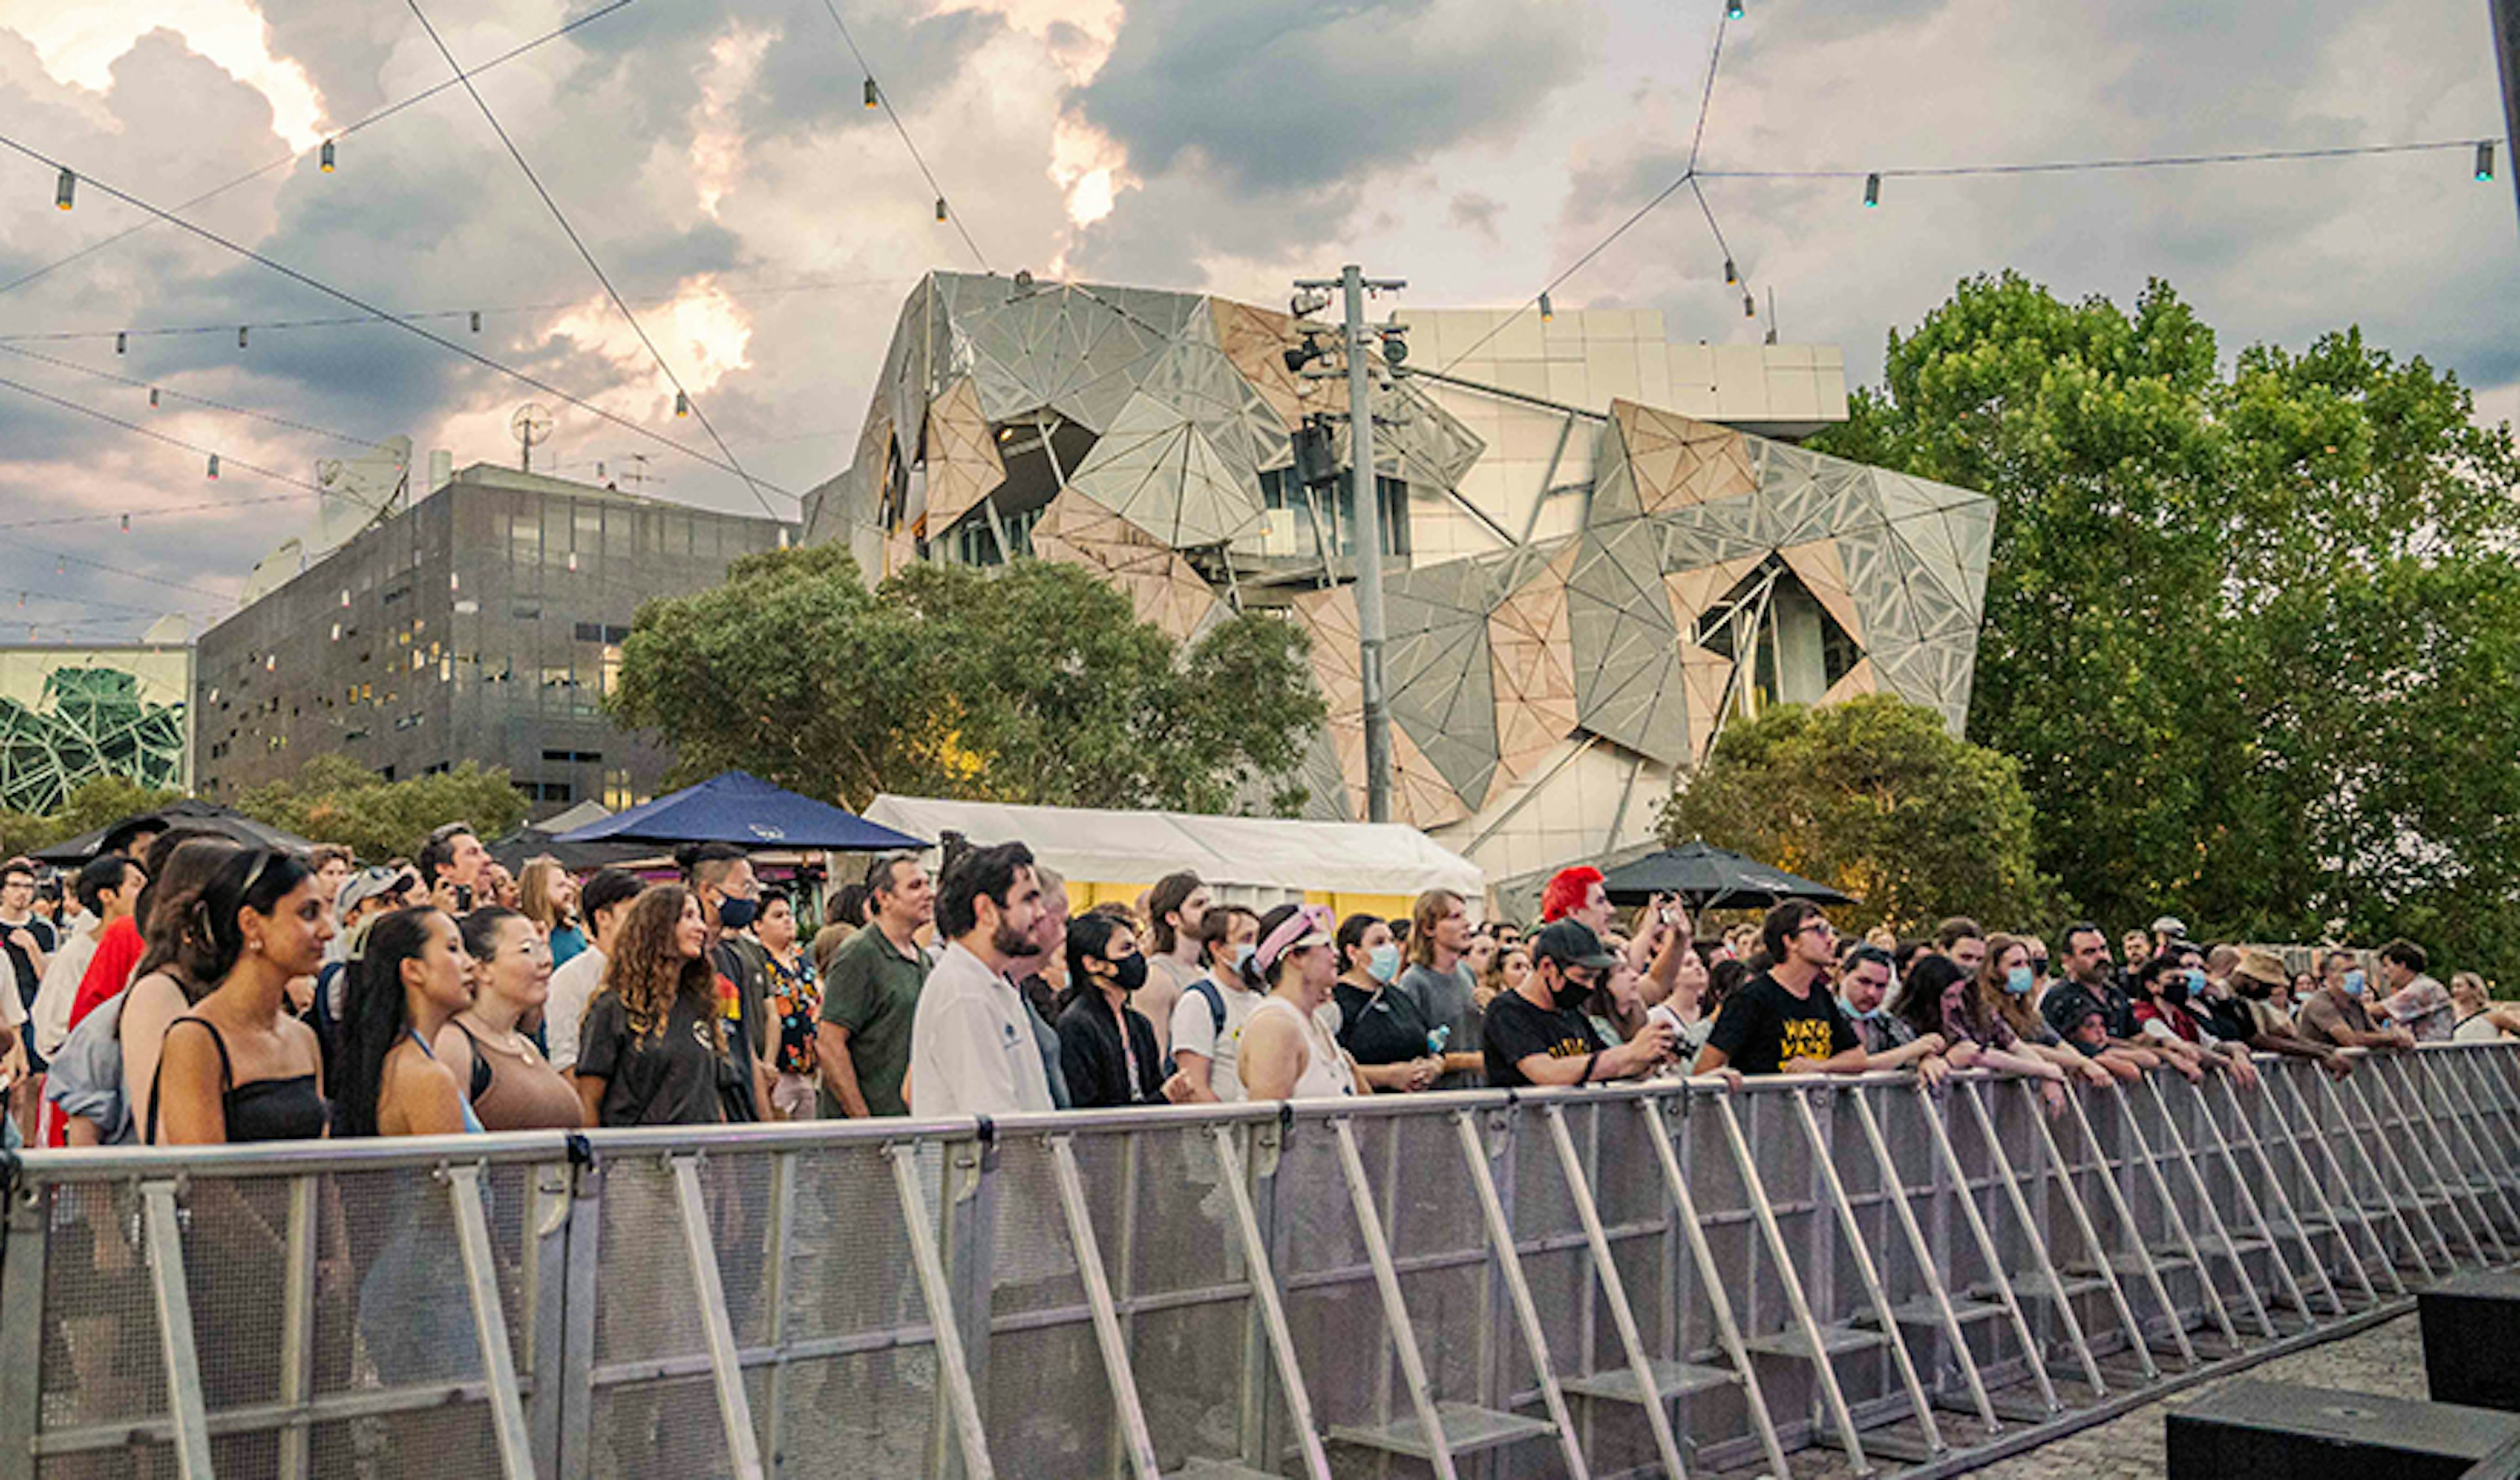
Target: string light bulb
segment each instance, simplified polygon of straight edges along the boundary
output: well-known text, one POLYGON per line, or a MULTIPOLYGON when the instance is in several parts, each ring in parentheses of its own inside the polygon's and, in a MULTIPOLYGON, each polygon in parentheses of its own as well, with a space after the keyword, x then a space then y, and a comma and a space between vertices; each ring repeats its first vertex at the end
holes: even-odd
POLYGON ((1738 284, 1739 280, 1735 260, 1728 256, 1725 261, 1725 282, 1727 286, 1733 286, 1738 284))
POLYGON ((1745 13, 1745 7, 1744 0, 1728 0, 1726 15, 1729 20, 1737 21, 1744 19, 1745 13))
POLYGON ((2474 177, 2479 183, 2490 182, 2495 178, 2495 143, 2489 140, 2479 142, 2476 148, 2474 177))
POLYGON ((940 223, 946 222, 948 218, 948 206, 945 199, 941 196, 936 199, 935 205, 935 220, 940 223))
POLYGON ((1879 200, 1881 177, 1878 173, 1869 173, 1867 177, 1863 203, 1868 208, 1877 207, 1879 200))
POLYGON ((880 97, 877 81, 870 74, 864 80, 864 107, 869 110, 874 110, 879 107, 880 97))
POLYGON ((336 171, 336 142, 328 139, 322 144, 319 166, 322 173, 331 173, 336 171))
POLYGON ((1742 299, 1744 314, 1745 318, 1756 318, 1756 307, 1755 298, 1750 294, 1745 292, 1742 299))
POLYGON ((1553 306, 1548 292, 1544 292, 1539 296, 1538 306, 1541 320, 1545 324, 1553 321, 1553 306))
POLYGON ((116 332, 114 351, 117 355, 125 354, 127 350, 127 336, 125 332, 116 332))
POLYGON ((241 350, 247 348, 248 343, 248 337, 249 326, 240 326, 238 333, 238 346, 241 350))
POLYGON ((149 389, 149 407, 154 410, 159 407, 159 389, 154 386, 149 389))
POLYGON ((76 179, 73 172, 66 166, 60 170, 57 184, 56 202, 58 209, 66 212, 73 208, 76 179))
POLYGON ((220 475, 220 459, 218 454, 212 453, 207 457, 206 476, 208 480, 217 480, 220 475))
POLYGON ((678 390, 676 395, 675 414, 678 418, 688 417, 690 413, 690 403, 686 392, 678 390))
POLYGON ((480 333, 482 325, 482 316, 480 311, 474 310, 470 313, 470 326, 471 332, 476 334, 480 333))

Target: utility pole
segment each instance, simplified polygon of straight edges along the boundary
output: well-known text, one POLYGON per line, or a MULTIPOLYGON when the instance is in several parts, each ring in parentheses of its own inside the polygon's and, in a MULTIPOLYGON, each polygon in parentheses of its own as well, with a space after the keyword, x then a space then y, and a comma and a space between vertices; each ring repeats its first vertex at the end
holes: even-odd
POLYGON ((1350 395, 1350 474, 1356 532, 1356 604, 1359 625, 1361 681, 1369 821, 1379 823, 1391 821, 1392 750, 1382 664, 1385 630, 1382 596, 1381 519, 1373 469, 1372 362, 1380 339, 1366 324, 1366 292, 1405 289, 1405 280, 1367 280, 1356 264, 1347 264, 1337 280, 1309 280, 1296 283, 1298 291, 1318 292, 1336 288, 1342 292, 1344 311, 1343 343, 1350 395))

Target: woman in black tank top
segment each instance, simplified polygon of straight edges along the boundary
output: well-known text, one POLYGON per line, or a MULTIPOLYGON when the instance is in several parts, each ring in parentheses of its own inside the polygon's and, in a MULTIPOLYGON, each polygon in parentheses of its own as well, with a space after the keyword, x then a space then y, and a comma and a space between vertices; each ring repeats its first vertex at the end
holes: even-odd
POLYGON ((332 912, 307 862, 278 849, 246 849, 224 863, 200 896, 201 926, 235 964, 213 991, 168 1030, 148 1110, 148 1139, 158 1144, 218 1144, 317 1138, 325 1134, 329 1112, 321 1091, 320 1052, 313 1032, 288 1011, 287 985, 320 969, 325 945, 335 932, 332 912))

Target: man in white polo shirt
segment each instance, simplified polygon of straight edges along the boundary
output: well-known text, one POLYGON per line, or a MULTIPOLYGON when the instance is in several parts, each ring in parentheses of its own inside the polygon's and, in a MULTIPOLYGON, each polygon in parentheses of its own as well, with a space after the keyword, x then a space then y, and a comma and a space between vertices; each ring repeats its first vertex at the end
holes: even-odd
POLYGON ((1029 953, 1042 906, 1042 889, 1028 849, 1018 842, 972 849, 946 867, 935 907, 937 927, 950 941, 925 981, 914 1014, 908 1092, 911 1115, 920 1118, 996 1115, 1055 1109, 1043 1064, 1017 986, 1007 975, 1011 962, 1029 953))

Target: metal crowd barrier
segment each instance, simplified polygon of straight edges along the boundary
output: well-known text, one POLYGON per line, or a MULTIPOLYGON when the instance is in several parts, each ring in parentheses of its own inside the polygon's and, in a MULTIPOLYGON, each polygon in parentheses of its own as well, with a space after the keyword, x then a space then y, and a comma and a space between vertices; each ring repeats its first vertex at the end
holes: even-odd
POLYGON ((1796 1450, 1834 1449, 1853 1469, 1955 1473, 2205 1376, 2395 1315, 2424 1282, 2520 1250, 2520 1054, 2492 1046, 2366 1056, 2341 1083, 2300 1060, 2260 1058, 2257 1090, 2170 1078, 2073 1092, 2055 1115, 2024 1082, 1962 1074, 1934 1094, 1903 1076, 1387 1098, 1367 1101, 1036 1116, 991 1124, 891 1122, 219 1148, 29 1153, 12 1167, 0 1255, 0 1476, 111 1477, 1088 1477, 1788 1475, 1796 1450))

